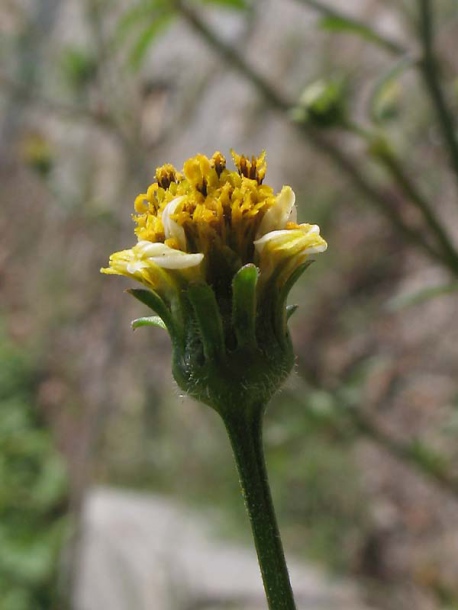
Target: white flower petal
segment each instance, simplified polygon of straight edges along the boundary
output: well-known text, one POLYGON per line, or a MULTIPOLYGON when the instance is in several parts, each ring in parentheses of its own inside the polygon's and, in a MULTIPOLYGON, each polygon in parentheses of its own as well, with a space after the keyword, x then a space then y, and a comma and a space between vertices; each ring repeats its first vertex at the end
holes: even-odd
POLYGON ((285 229, 283 230, 277 230, 271 231, 265 234, 260 238, 254 241, 255 248, 260 253, 269 242, 277 241, 279 244, 283 241, 288 242, 291 238, 291 231, 285 229))
POLYGON ((260 237, 272 231, 284 229, 288 221, 296 222, 297 218, 297 211, 295 205, 295 192, 288 186, 284 186, 278 196, 274 205, 267 211, 262 220, 257 233, 257 237, 260 237))
POLYGON ((175 213, 176 209, 185 198, 187 197, 183 196, 175 198, 166 205, 162 213, 162 222, 166 239, 173 238, 177 240, 179 247, 185 250, 186 248, 186 237, 184 229, 175 221, 170 218, 175 213))
POLYGON ((144 265, 138 268, 143 268, 147 267, 149 263, 153 263, 164 269, 182 269, 199 265, 204 257, 203 253, 190 254, 170 247, 162 243, 153 243, 146 241, 141 241, 132 249, 134 254, 138 256, 134 264, 144 265))
POLYGON ((318 225, 312 225, 302 224, 296 229, 285 229, 272 231, 264 235, 259 239, 253 242, 258 253, 261 254, 267 245, 272 250, 278 250, 290 248, 294 248, 302 244, 303 246, 300 250, 302 254, 308 254, 324 252, 327 248, 326 242, 320 237, 320 230, 318 225))

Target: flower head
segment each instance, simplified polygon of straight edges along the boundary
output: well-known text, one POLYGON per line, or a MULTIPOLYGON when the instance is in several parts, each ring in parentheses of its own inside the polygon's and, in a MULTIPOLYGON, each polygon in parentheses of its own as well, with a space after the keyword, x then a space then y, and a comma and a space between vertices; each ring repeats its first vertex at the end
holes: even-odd
POLYGON ((182 173, 169 164, 157 169, 155 182, 135 200, 133 216, 138 243, 128 250, 114 253, 103 273, 125 275, 142 283, 147 290, 132 290, 132 294, 154 309, 170 332, 174 348, 174 374, 180 386, 191 394, 219 409, 225 387, 231 394, 235 376, 252 389, 270 396, 292 367, 292 354, 286 322, 287 318, 286 296, 310 254, 324 251, 327 246, 316 225, 297 224, 294 192, 287 185, 277 194, 263 182, 266 172, 265 153, 251 158, 232 153, 236 171, 228 170, 222 153, 217 152, 210 158, 199 154, 185 162, 182 173), (246 365, 240 366, 242 355, 249 360, 254 374, 247 374, 246 365))

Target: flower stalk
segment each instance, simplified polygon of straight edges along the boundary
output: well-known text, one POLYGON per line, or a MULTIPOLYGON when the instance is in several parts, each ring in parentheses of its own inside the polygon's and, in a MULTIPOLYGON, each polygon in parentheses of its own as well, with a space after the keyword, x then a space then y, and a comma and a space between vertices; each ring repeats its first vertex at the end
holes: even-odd
POLYGON ((295 610, 296 608, 281 540, 269 486, 262 443, 262 420, 264 409, 262 405, 257 405, 252 411, 240 411, 235 415, 229 415, 223 418, 232 447, 237 466, 242 491, 252 530, 269 610, 295 610))
POLYGON ((231 442, 249 515, 270 610, 294 610, 295 606, 268 483, 262 447, 262 419, 267 403, 288 376, 294 364, 294 355, 287 324, 295 308, 286 306, 291 288, 308 266, 310 254, 323 252, 327 246, 316 225, 297 223, 294 192, 285 185, 277 195, 263 182, 266 171, 265 153, 249 158, 232 153, 236 171, 228 171, 224 157, 218 152, 210 159, 201 154, 189 159, 180 173, 170 164, 157 169, 155 182, 135 200, 136 246, 113 254, 103 273, 128 276, 144 286, 128 291, 157 315, 135 319, 133 328, 152 326, 168 329, 173 347, 172 373, 179 387, 190 396, 211 407, 222 417, 231 442))

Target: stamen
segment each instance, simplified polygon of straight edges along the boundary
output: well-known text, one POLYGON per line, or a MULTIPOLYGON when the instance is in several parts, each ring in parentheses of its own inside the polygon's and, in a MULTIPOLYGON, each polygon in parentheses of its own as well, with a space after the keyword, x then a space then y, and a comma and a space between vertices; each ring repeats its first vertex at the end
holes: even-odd
POLYGON ((177 181, 177 172, 173 165, 167 164, 156 170, 156 179, 158 183, 164 190, 168 189, 171 183, 177 181))

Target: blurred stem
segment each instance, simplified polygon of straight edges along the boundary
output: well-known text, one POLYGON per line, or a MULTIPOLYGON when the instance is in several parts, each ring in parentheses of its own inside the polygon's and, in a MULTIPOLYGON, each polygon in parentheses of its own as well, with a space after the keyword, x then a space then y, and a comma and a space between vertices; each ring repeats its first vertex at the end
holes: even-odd
POLYGON ((289 109, 290 105, 269 83, 250 66, 234 47, 222 40, 201 18, 199 14, 184 2, 180 0, 176 0, 175 7, 188 24, 195 30, 212 49, 216 50, 221 57, 240 72, 248 81, 250 81, 269 103, 273 107, 278 110, 285 111, 289 109))
POLYGON ((418 64, 428 93, 431 99, 444 140, 449 152, 450 162, 458 181, 458 141, 456 134, 454 122, 446 101, 440 84, 439 77, 440 73, 437 60, 434 51, 434 9, 433 11, 431 0, 418 0, 419 6, 419 33, 423 52, 421 60, 418 64))
POLYGON ((402 163, 390 146, 388 142, 378 137, 377 133, 354 122, 348 122, 345 126, 347 130, 362 138, 368 144, 371 155, 388 173, 404 194, 421 213, 429 228, 435 236, 442 251, 443 263, 450 269, 453 274, 458 275, 458 253, 441 222, 434 212, 433 204, 426 199, 418 189, 416 184, 411 180, 402 163))
POLYGON ((270 491, 265 463, 262 441, 262 420, 264 409, 257 407, 253 410, 240 408, 236 404, 237 408, 228 410, 222 417, 230 439, 239 474, 242 491, 252 530, 268 604, 270 610, 295 610, 296 608, 270 491))
MULTIPOLYGON (((442 255, 424 239, 423 235, 408 225, 394 206, 390 195, 373 183, 358 166, 356 162, 344 151, 308 124, 303 123, 298 126, 308 143, 327 156, 341 172, 351 179, 355 187, 377 207, 379 211, 398 231, 407 241, 425 251, 432 259, 442 261, 442 255)), ((200 15, 181 0, 176 0, 175 5, 176 9, 184 19, 201 37, 204 41, 226 61, 235 68, 258 90, 270 107, 287 117, 293 104, 285 98, 246 62, 245 58, 238 53, 236 49, 219 38, 217 34, 201 19, 200 15)))
MULTIPOLYGON (((347 404, 342 400, 335 412, 335 416, 328 417, 322 425, 332 431, 333 435, 344 440, 348 440, 348 432, 356 433, 369 440, 393 457, 414 470, 446 493, 458 499, 458 481, 445 466, 443 459, 437 452, 426 445, 417 441, 406 442, 397 439, 388 433, 360 408, 356 408, 347 404), (346 422, 348 426, 342 426, 342 422, 346 422)), ((316 381, 311 382, 305 381, 306 386, 299 396, 296 392, 291 394, 302 408, 304 407, 303 395, 308 392, 309 387, 323 389, 323 386, 316 381)))
POLYGON ((368 24, 360 20, 354 18, 327 5, 319 0, 295 0, 319 12, 325 17, 341 20, 349 24, 356 30, 365 30, 370 32, 371 41, 390 53, 398 56, 406 54, 407 50, 403 46, 384 35, 371 28, 368 24))
POLYGON ((440 221, 434 212, 432 204, 421 194, 416 185, 410 178, 404 169, 401 162, 392 151, 386 151, 386 154, 381 154, 376 157, 385 168, 406 196, 421 213, 429 228, 436 238, 442 250, 445 264, 455 275, 458 275, 458 253, 453 245, 440 221))
POLYGON ((373 441, 399 460, 412 466, 420 473, 447 493, 451 494, 458 499, 458 481, 449 474, 443 467, 434 465, 432 460, 428 461, 421 457, 427 455, 437 455, 427 447, 416 442, 405 442, 399 441, 393 438, 372 421, 359 410, 351 409, 347 409, 346 414, 357 431, 373 441))

